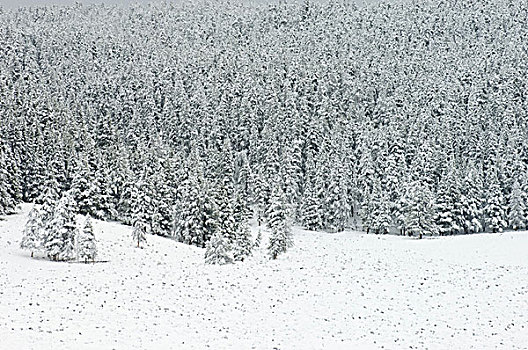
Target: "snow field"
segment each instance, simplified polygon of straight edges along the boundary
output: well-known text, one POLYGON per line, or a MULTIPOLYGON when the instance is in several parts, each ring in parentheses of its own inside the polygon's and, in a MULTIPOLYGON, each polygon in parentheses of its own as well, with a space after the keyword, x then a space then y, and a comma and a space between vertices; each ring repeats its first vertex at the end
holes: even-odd
POLYGON ((24 204, 21 213, 0 221, 0 349, 7 349, 232 349, 375 349, 379 348, 460 349, 528 349, 528 232, 523 232, 447 237, 420 240, 391 236, 377 236, 354 232, 333 234, 294 230, 294 247, 274 261, 267 260, 265 248, 268 237, 264 235, 261 248, 246 262, 223 266, 204 265, 204 250, 150 235, 144 249, 136 249, 131 237, 132 228, 110 222, 93 221, 99 252, 98 260, 109 260, 105 263, 87 264, 52 262, 40 257, 31 260, 29 252, 19 250, 19 243, 30 205, 24 204))

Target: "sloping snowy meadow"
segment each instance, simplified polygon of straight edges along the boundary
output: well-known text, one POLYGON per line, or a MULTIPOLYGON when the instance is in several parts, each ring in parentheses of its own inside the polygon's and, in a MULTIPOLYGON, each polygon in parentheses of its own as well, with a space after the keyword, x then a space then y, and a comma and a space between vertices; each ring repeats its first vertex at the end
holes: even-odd
POLYGON ((295 246, 275 261, 269 261, 265 254, 266 234, 262 245, 248 261, 224 266, 204 265, 204 250, 163 238, 149 235, 147 246, 137 249, 131 239, 131 228, 117 223, 94 221, 101 263, 92 264, 52 262, 37 254, 35 258, 18 247, 30 205, 23 204, 21 213, 0 220, 0 349, 7 349, 299 349, 405 348, 432 349, 524 349, 528 348, 528 232, 520 232, 446 237, 420 240, 394 236, 382 236, 353 232, 333 234, 294 230, 295 246))

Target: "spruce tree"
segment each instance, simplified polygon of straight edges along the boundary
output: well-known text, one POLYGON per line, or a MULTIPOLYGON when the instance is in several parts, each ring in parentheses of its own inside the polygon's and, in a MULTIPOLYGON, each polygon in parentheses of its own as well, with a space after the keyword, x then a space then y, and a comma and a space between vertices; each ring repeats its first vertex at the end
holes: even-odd
POLYGON ((487 227, 491 229, 493 233, 498 232, 502 232, 503 229, 507 227, 506 217, 506 213, 504 205, 504 199, 500 185, 495 170, 489 177, 488 183, 489 189, 487 194, 486 203, 484 210, 485 216, 485 220, 487 227))
POLYGON ((390 207, 389 206, 388 197, 386 193, 382 191, 381 185, 379 181, 375 181, 373 188, 373 192, 371 196, 370 203, 370 226, 374 229, 375 233, 380 233, 384 234, 388 233, 391 225, 390 207))
POLYGON ((85 264, 90 259, 93 263, 97 254, 96 240, 95 237, 93 227, 90 216, 88 216, 85 221, 83 229, 80 231, 78 239, 78 255, 81 260, 84 260, 85 264))
POLYGON ((443 174, 436 196, 434 209, 436 214, 435 219, 440 235, 446 235, 458 233, 463 229, 459 224, 459 223, 463 222, 461 210, 460 197, 457 181, 453 174, 454 166, 451 164, 449 171, 443 174))
POLYGON ((308 179, 305 187, 302 199, 301 210, 301 220, 304 227, 309 230, 319 230, 323 227, 322 216, 322 208, 318 197, 310 179, 308 179))
POLYGON ((244 199, 243 195, 240 191, 236 191, 234 202, 234 213, 233 215, 235 223, 235 240, 232 246, 234 259, 237 261, 243 261, 247 257, 251 255, 253 246, 251 232, 248 220, 248 214, 247 205, 244 199))
POLYGON ((77 226, 75 218, 76 212, 76 206, 71 194, 65 193, 58 203, 54 210, 52 219, 46 227, 46 234, 44 244, 45 251, 50 259, 55 261, 62 260, 69 260, 74 257, 75 249, 75 242, 78 232, 77 226))
POLYGON ((267 226, 270 230, 270 238, 268 247, 268 251, 271 259, 276 259, 279 254, 286 252, 287 248, 293 245, 291 230, 288 217, 287 216, 287 210, 283 193, 278 181, 275 186, 273 191, 270 205, 267 211, 267 215, 268 219, 267 226))
POLYGON ((434 208, 433 195, 428 185, 423 181, 418 180, 411 183, 407 190, 408 201, 408 205, 406 209, 405 221, 407 230, 410 234, 418 236, 421 239, 423 235, 434 235, 438 234, 438 228, 434 220, 434 208))
POLYGON ((137 243, 137 248, 139 248, 141 243, 146 243, 147 239, 146 238, 147 222, 146 224, 145 220, 140 217, 135 217, 134 220, 132 235, 133 242, 137 243))
POLYGON ((211 238, 206 244, 205 261, 208 264, 216 264, 221 265, 233 263, 234 260, 232 252, 226 238, 223 235, 221 231, 216 231, 211 238))
POLYGON ((513 184, 512 191, 510 195, 508 208, 509 210, 508 217, 509 225, 512 229, 517 230, 525 227, 525 203, 524 203, 520 185, 518 180, 515 180, 513 184))
POLYGON ((464 178, 462 186, 462 191, 460 199, 461 207, 461 212, 463 220, 462 225, 465 233, 474 233, 482 231, 483 203, 482 204, 483 192, 483 188, 482 179, 477 169, 473 166, 468 167, 467 174, 464 178))
POLYGON ((42 248, 42 229, 43 224, 40 217, 40 212, 37 207, 33 207, 29 214, 23 233, 23 237, 20 246, 22 249, 26 249, 31 251, 31 256, 33 258, 34 252, 42 248))

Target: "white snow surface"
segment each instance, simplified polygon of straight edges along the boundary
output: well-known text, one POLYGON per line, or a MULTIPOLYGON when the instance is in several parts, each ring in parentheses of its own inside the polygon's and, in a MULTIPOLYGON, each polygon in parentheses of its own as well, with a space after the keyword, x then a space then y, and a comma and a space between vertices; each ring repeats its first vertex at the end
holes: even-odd
POLYGON ((264 239, 262 246, 249 261, 225 266, 204 265, 204 250, 181 244, 166 238, 150 236, 144 249, 137 249, 131 239, 131 228, 112 222, 93 221, 101 260, 109 262, 92 264, 52 262, 40 256, 30 259, 30 253, 19 249, 22 232, 31 205, 24 203, 20 214, 7 217, 0 224, 0 349, 9 349, 372 349, 380 348, 457 349, 528 349, 528 232, 513 232, 437 238, 419 240, 394 236, 377 236, 354 232, 334 234, 294 230, 295 246, 276 261, 267 260, 264 239))

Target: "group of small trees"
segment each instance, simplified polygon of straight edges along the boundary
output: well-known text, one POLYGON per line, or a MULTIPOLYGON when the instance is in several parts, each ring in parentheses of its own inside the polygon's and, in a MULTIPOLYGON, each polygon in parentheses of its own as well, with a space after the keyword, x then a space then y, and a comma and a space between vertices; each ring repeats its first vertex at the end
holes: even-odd
POLYGON ((57 194, 49 187, 42 197, 42 206, 35 205, 29 214, 28 220, 24 229, 21 244, 21 248, 30 250, 32 258, 35 251, 40 251, 46 254, 50 260, 59 261, 68 261, 76 258, 86 262, 91 261, 95 261, 97 250, 95 237, 90 217, 87 217, 81 230, 78 228, 76 219, 77 209, 75 201, 70 193, 66 193, 59 199, 57 194))

